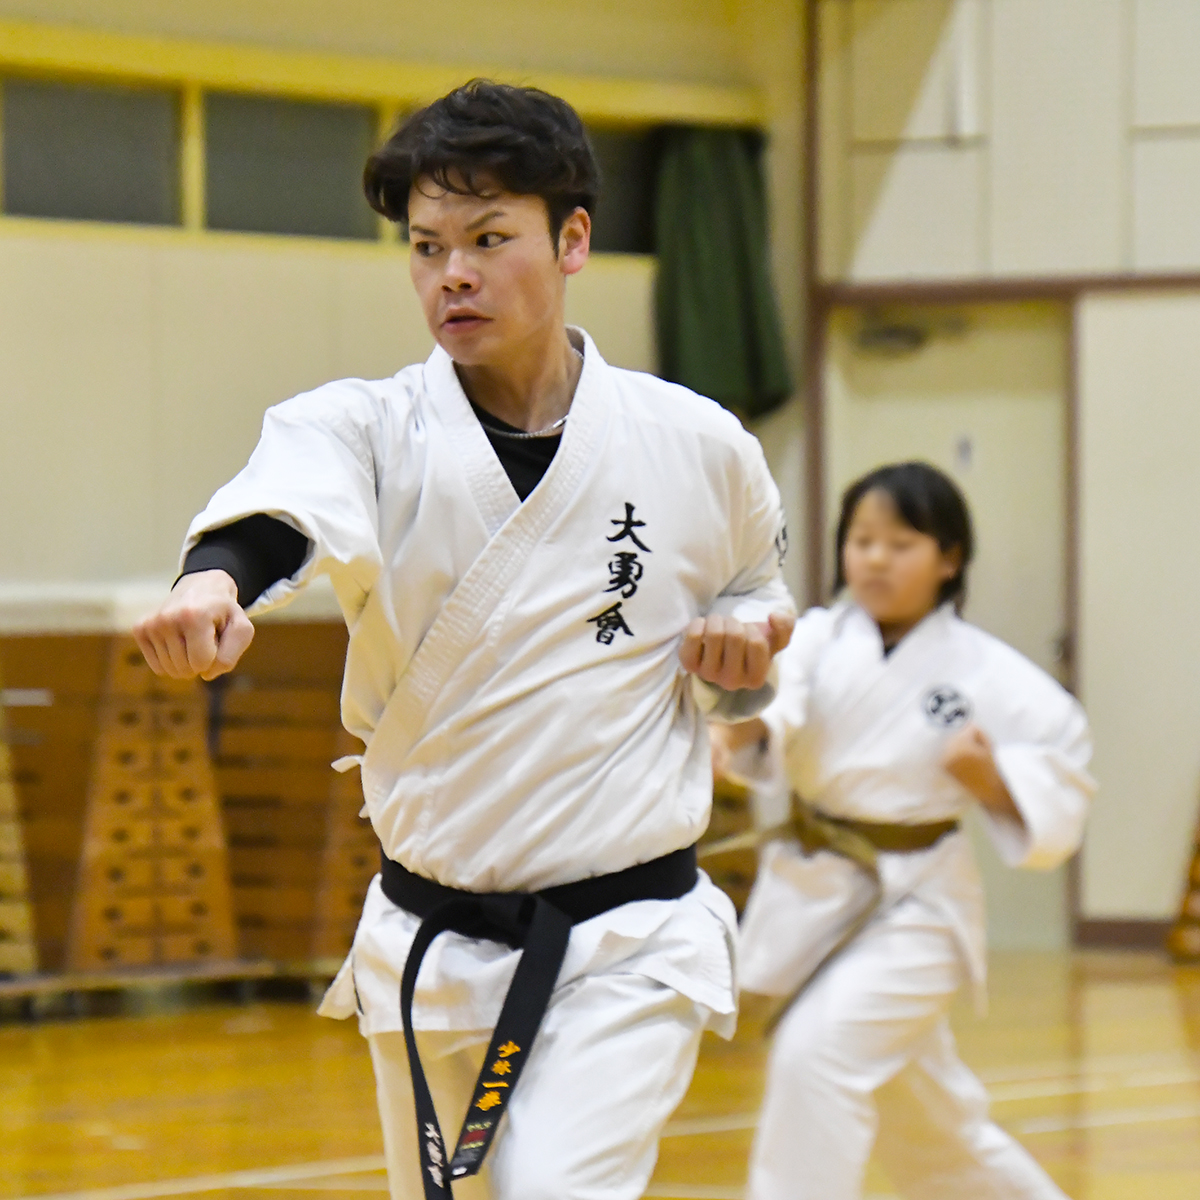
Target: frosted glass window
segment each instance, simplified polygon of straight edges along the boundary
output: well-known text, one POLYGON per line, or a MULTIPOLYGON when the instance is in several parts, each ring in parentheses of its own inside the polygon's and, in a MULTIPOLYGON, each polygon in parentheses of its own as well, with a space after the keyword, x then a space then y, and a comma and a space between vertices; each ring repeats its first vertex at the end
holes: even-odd
POLYGON ((313 103, 211 92, 206 98, 207 183, 207 225, 214 229, 346 238, 376 238, 377 220, 362 195, 362 170, 375 142, 376 120, 373 110, 360 106, 313 103))
POLYGON ((175 92, 8 79, 2 85, 4 211, 17 215, 153 224, 179 224, 179 98, 175 92))

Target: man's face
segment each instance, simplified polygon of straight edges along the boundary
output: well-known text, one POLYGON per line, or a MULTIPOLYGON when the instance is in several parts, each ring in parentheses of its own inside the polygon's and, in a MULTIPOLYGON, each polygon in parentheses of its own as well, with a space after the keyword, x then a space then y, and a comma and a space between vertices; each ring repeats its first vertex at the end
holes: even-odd
POLYGON ((409 201, 410 271, 428 323, 436 340, 457 363, 470 366, 504 362, 524 346, 535 345, 562 326, 566 277, 582 268, 588 256, 590 221, 582 208, 566 220, 556 243, 550 237, 547 208, 541 197, 498 192, 486 197, 445 192, 425 178, 412 188, 409 201))

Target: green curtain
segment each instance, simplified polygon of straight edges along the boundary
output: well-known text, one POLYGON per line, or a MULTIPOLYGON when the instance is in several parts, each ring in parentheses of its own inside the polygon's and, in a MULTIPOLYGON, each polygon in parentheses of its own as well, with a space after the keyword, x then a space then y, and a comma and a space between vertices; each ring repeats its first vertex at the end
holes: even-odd
POLYGON ((661 377, 690 387, 747 417, 758 417, 779 406, 791 392, 791 384, 768 267, 766 205, 758 136, 744 131, 675 127, 665 132, 658 175, 655 212, 657 265, 656 317, 661 377))

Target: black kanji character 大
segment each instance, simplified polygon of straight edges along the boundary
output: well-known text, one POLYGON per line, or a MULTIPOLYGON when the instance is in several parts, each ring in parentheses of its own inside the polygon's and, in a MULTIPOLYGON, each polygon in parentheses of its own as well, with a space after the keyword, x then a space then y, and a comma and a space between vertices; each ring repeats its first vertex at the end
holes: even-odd
POLYGON ((625 502, 625 515, 623 519, 614 519, 609 523, 620 527, 617 533, 606 539, 610 542, 617 542, 628 538, 642 551, 650 553, 651 549, 639 539, 635 531, 636 529, 645 527, 646 522, 635 518, 635 506, 629 502, 625 502))

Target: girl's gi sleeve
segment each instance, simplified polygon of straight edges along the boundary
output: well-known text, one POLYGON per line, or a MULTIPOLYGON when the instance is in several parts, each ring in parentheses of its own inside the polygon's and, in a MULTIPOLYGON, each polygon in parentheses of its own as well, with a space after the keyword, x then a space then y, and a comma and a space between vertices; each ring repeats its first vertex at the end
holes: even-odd
POLYGON ((308 552, 295 575, 272 584, 248 609, 255 614, 288 602, 298 590, 318 575, 328 574, 347 621, 356 617, 381 570, 376 487, 376 454, 383 418, 380 401, 355 381, 331 384, 271 408, 265 414, 261 437, 245 468, 213 496, 205 510, 191 522, 180 563, 204 533, 259 512, 286 522, 308 538, 308 552))
POLYGON ((1024 821, 1024 828, 984 810, 987 828, 1001 856, 1008 866, 1036 869, 1053 869, 1076 853, 1082 841, 1086 816, 1097 785, 1087 769, 1092 753, 1092 743, 1086 715, 1080 704, 1048 677, 1026 681, 1023 718, 1017 725, 1024 726, 1013 740, 995 739, 994 751, 997 767, 1024 821))

